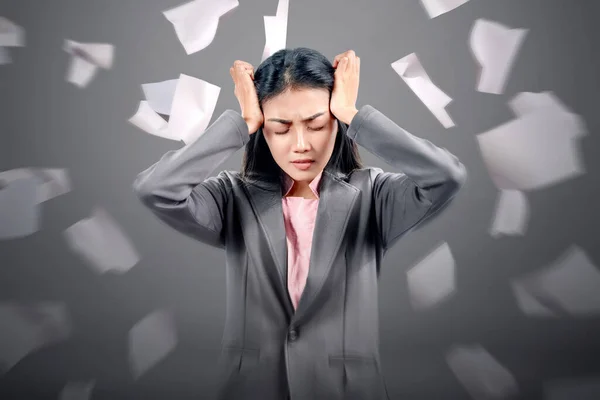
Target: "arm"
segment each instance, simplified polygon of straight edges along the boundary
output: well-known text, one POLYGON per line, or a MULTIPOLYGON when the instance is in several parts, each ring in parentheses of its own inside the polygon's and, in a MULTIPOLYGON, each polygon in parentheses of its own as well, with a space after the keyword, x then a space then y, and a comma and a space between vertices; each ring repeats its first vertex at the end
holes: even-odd
POLYGON ((223 227, 223 215, 229 195, 229 183, 224 173, 220 173, 217 177, 208 177, 216 168, 249 141, 248 127, 241 115, 232 110, 227 110, 194 142, 180 149, 170 151, 163 155, 159 161, 138 175, 133 185, 134 190, 142 202, 159 218, 173 228, 204 243, 220 248, 224 246, 222 231, 223 227))
POLYGON ((402 173, 385 172, 377 168, 372 172, 374 202, 378 228, 384 249, 390 248, 397 239, 443 209, 465 183, 467 174, 464 165, 451 153, 407 132, 373 107, 365 105, 352 117, 346 134, 373 154, 378 156, 402 173))

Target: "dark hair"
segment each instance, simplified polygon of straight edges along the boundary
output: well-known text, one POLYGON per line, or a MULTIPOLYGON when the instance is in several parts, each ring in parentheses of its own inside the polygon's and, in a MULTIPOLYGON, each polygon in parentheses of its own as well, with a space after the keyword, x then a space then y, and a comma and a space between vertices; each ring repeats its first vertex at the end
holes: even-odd
MULTIPOLYGON (((254 81, 261 109, 266 101, 290 89, 328 89, 330 97, 333 90, 335 70, 329 60, 319 52, 308 48, 301 48, 279 50, 261 63, 254 72, 254 81)), ((249 141, 246 145, 242 163, 241 177, 246 179, 276 182, 282 178, 283 172, 272 156, 261 127, 257 132, 251 135, 249 141)), ((331 172, 339 172, 347 174, 356 169, 362 168, 362 164, 356 143, 346 133, 348 125, 338 120, 338 130, 331 158, 324 169, 331 172)))

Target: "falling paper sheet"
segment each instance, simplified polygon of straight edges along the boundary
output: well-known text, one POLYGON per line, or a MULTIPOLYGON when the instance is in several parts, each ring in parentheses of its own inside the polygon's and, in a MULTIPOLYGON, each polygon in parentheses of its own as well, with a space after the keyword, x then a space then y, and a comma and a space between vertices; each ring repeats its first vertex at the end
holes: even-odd
POLYGON ((392 63, 391 66, 396 72, 438 120, 446 129, 455 126, 449 114, 446 112, 445 107, 453 100, 437 87, 433 83, 418 59, 416 53, 412 53, 392 63))
POLYGON ((516 281, 511 282, 511 287, 519 308, 527 315, 535 317, 556 317, 559 315, 552 309, 551 305, 546 304, 545 300, 536 296, 529 288, 527 283, 514 280, 516 281))
POLYGON ((518 118, 476 136, 485 163, 497 189, 516 190, 532 190, 544 188, 581 175, 585 172, 578 147, 579 143, 577 139, 586 134, 585 124, 579 116, 564 109, 547 94, 542 93, 526 95, 522 93, 514 98, 509 104, 517 113, 518 118))
POLYGON ((23 47, 25 44, 25 34, 23 28, 22 28, 4 17, 0 17, 0 65, 11 63, 11 57, 6 47, 23 47))
POLYGON ((413 267, 407 273, 407 279, 411 303, 414 309, 421 310, 432 307, 448 297, 453 293, 455 286, 455 265, 453 257, 449 247, 447 243, 443 243, 423 260, 413 267))
POLYGON ((68 382, 62 390, 59 396, 59 400, 87 400, 91 399, 92 392, 95 385, 94 380, 89 382, 68 382))
POLYGON ((596 375, 596 376, 562 379, 544 383, 544 400, 596 400, 600 399, 600 376, 596 375))
POLYGON ((39 230, 40 220, 40 212, 37 199, 39 180, 33 177, 26 177, 8 182, 0 179, 0 240, 19 239, 31 235, 39 230))
POLYGON ((111 69, 113 64, 114 52, 114 47, 112 44, 100 43, 81 43, 66 39, 64 46, 64 50, 71 55, 70 63, 65 80, 81 88, 86 87, 91 81, 95 75, 98 68, 111 69))
POLYGON ((263 61, 279 50, 285 49, 286 45, 289 4, 289 0, 279 0, 275 16, 264 16, 265 36, 265 45, 261 61, 263 61))
POLYGON ((140 321, 130 330, 129 337, 129 357, 132 373, 135 379, 137 379, 164 358, 175 348, 177 341, 175 326, 172 315, 164 310, 160 310, 150 314, 140 321))
MULTIPOLYGON (((571 246, 557 261, 548 267, 520 278, 513 283, 513 291, 516 285, 520 285, 525 291, 539 303, 554 314, 589 315, 600 313, 600 272, 583 251, 578 246, 571 246)), ((539 315, 536 309, 521 307, 526 314, 539 315)))
POLYGON ((66 308, 63 303, 45 302, 30 306, 8 302, 0 304, 0 370, 5 372, 11 369, 24 357, 45 346, 65 340, 71 335, 71 324, 67 314, 66 308))
POLYGON ((477 86, 477 90, 481 92, 497 94, 503 93, 508 76, 516 58, 517 54, 529 29, 512 29, 493 21, 489 21, 484 19, 478 19, 474 24, 470 36, 470 46, 472 53, 480 66, 480 73, 477 86))
POLYGON ((519 391, 516 380, 510 372, 497 361, 480 345, 472 345, 468 346, 455 346, 446 354, 446 360, 451 370, 470 395, 475 400, 507 399, 517 395, 519 391))
POLYGON ((218 26, 220 18, 238 6, 239 2, 236 0, 195 0, 162 12, 167 20, 173 24, 177 36, 188 56, 207 47, 214 39, 218 26))
POLYGON ((440 15, 448 12, 464 4, 470 0, 420 0, 423 6, 429 15, 430 18, 434 18, 440 15))
POLYGON ((131 242, 108 213, 100 208, 96 208, 91 217, 79 221, 68 228, 64 233, 68 244, 73 251, 81 256, 90 264, 93 269, 102 274, 108 271, 115 271, 121 273, 128 271, 137 264, 140 258, 131 242))
POLYGON ((37 178, 38 182, 37 196, 37 203, 39 204, 70 192, 71 188, 71 182, 68 173, 66 169, 52 168, 19 168, 0 173, 0 180, 9 183, 18 179, 31 178, 37 178))
POLYGON ((148 133, 168 139, 182 141, 187 145, 195 141, 207 128, 213 115, 220 92, 220 87, 190 76, 182 74, 177 80, 172 80, 142 85, 147 101, 141 102, 135 115, 129 119, 131 123, 148 133), (168 122, 158 114, 170 115, 168 122))
POLYGON ((492 236, 497 237, 501 235, 523 235, 525 231, 529 217, 529 209, 527 199, 523 192, 515 190, 501 190, 496 207, 496 211, 490 232, 492 236))

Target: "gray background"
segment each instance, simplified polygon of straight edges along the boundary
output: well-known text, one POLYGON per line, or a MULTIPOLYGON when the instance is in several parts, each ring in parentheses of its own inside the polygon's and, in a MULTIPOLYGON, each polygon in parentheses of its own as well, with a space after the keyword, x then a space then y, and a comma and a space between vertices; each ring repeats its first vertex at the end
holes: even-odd
MULTIPOLYGON (((600 263, 598 204, 599 175, 598 102, 600 59, 596 42, 599 2, 588 0, 476 0, 430 21, 417 0, 290 0, 287 47, 313 47, 331 58, 351 47, 361 58, 361 84, 358 105, 371 104, 408 130, 454 152, 469 169, 469 181, 452 206, 436 220, 398 243, 385 257, 380 288, 381 358, 392 399, 465 399, 470 398, 447 367, 443 356, 451 344, 479 343, 516 375, 524 399, 543 399, 543 382, 600 373, 600 319, 535 320, 523 316, 510 291, 509 278, 550 264, 573 243, 581 247, 598 267, 600 263), (488 234, 497 195, 480 155, 475 135, 514 118, 505 102, 520 91, 552 91, 585 120, 590 134, 580 142, 588 174, 527 195, 532 212, 526 236, 492 239, 488 234), (481 16, 514 27, 530 28, 502 96, 475 92, 477 69, 467 44, 472 23, 481 16), (457 293, 440 307, 424 313, 413 312, 409 304, 405 271, 443 241, 448 241, 457 264, 457 293), (390 63, 415 51, 431 78, 455 100, 447 108, 457 127, 445 130, 392 69, 390 63)), ((150 214, 135 197, 131 187, 136 175, 179 144, 147 134, 127 122, 143 96, 140 84, 176 78, 181 72, 200 78, 223 88, 212 120, 228 108, 239 110, 228 69, 236 58, 258 65, 264 46, 263 15, 275 15, 277 0, 241 0, 238 8, 221 20, 215 39, 209 47, 188 57, 162 11, 182 3, 178 0, 17 0, 1 2, 0 14, 26 28, 26 48, 10 48, 14 63, 0 68, 0 171, 29 166, 68 168, 74 191, 43 204, 42 230, 23 239, 0 242, 0 299, 27 302, 47 300, 66 301, 73 320, 72 339, 31 354, 0 379, 0 398, 36 399, 54 398, 67 381, 96 379, 95 399, 205 398, 214 392, 214 372, 224 320, 224 255, 167 228, 150 214), (97 275, 68 249, 61 233, 70 225, 90 215, 93 206, 105 207, 129 236, 144 259, 128 273, 97 275), (175 351, 136 382, 128 370, 127 332, 137 321, 161 306, 175 312, 179 341, 175 351), (64 80, 69 58, 62 48, 65 37, 82 42, 107 42, 116 45, 114 69, 100 72, 86 90, 79 89, 64 80)), ((392 170, 382 161, 361 148, 364 163, 392 170)), ((242 150, 217 169, 240 169, 242 150)))

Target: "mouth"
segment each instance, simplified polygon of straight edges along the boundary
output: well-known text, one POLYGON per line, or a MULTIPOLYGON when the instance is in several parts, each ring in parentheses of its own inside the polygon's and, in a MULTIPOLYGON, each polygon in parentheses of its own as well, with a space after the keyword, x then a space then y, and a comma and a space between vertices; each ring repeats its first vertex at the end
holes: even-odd
POLYGON ((297 161, 293 161, 292 164, 296 167, 301 170, 306 170, 310 168, 314 162, 314 160, 299 160, 297 161))

